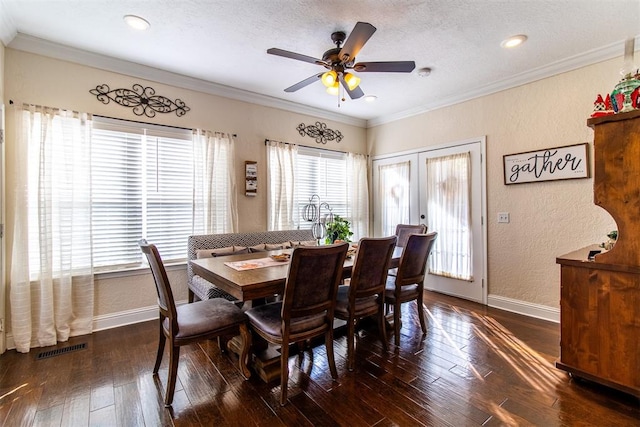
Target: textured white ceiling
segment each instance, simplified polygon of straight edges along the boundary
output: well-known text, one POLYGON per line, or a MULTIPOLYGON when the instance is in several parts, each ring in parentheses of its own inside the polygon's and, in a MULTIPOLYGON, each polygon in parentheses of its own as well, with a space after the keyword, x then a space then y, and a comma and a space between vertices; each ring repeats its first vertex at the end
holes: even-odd
POLYGON ((432 0, 428 1, 366 0, 316 1, 288 0, 0 0, 0 36, 7 46, 21 48, 15 40, 29 36, 230 87, 273 98, 373 122, 421 111, 529 81, 594 61, 622 55, 624 39, 640 35, 640 0, 432 0), (326 94, 320 81, 293 93, 285 93, 283 89, 324 69, 320 66, 266 54, 268 48, 275 47, 319 58, 323 52, 332 47, 330 33, 340 30, 349 33, 358 20, 373 24, 378 29, 358 55, 357 61, 415 60, 417 68, 430 67, 433 71, 429 77, 422 78, 415 72, 408 74, 384 73, 360 73, 363 92, 379 97, 376 103, 348 99, 339 106, 337 97, 326 94), (125 25, 122 18, 124 14, 136 14, 148 20, 152 26, 147 32, 136 32, 125 25), (530 39, 518 49, 508 50, 499 47, 502 40, 514 34, 526 34, 530 39))

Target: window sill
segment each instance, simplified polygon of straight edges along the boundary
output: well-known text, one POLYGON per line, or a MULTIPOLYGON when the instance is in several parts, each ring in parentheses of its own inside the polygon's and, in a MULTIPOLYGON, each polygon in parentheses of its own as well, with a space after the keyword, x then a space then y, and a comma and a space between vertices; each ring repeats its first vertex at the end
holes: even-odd
MULTIPOLYGON (((140 266, 134 267, 118 270, 107 270, 95 273, 94 274, 94 278, 99 279, 107 279, 125 277, 129 277, 133 276, 150 274, 150 269, 148 265, 142 265, 140 266)), ((186 260, 181 262, 178 262, 169 264, 165 264, 166 271, 173 271, 186 269, 187 264, 186 260)))

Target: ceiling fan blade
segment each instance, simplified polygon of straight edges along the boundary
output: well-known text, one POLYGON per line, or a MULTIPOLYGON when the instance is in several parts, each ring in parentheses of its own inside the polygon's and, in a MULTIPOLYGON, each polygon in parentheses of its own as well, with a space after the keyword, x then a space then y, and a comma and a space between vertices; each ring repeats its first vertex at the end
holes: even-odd
POLYGON ((342 75, 339 75, 339 80, 345 90, 349 95, 351 99, 356 99, 360 98, 365 95, 364 94, 364 93, 360 87, 361 86, 357 86, 354 90, 350 90, 342 75))
POLYGON ((342 47, 339 56, 340 60, 344 63, 354 60, 361 49, 377 29, 369 23, 363 22, 357 22, 354 28, 342 47))
POLYGON ((400 72, 409 73, 415 69, 415 61, 392 61, 386 62, 382 62, 364 62, 356 63, 353 67, 354 70, 358 72, 400 72))
POLYGON ((305 55, 276 48, 271 48, 267 50, 268 55, 269 54, 280 56, 288 58, 302 61, 316 64, 317 63, 324 63, 319 59, 305 55))
POLYGON ((304 87, 305 87, 318 80, 322 77, 323 73, 319 73, 297 83, 289 87, 284 90, 286 92, 294 92, 304 87))

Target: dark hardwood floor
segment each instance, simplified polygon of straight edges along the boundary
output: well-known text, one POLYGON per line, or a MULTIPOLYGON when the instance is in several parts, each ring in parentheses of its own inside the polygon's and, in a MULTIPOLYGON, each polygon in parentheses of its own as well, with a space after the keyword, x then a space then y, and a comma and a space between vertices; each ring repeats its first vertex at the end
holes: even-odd
POLYGON ((172 409, 165 409, 161 398, 167 379, 167 353, 158 380, 151 374, 157 343, 157 323, 148 322, 76 337, 58 347, 87 342, 86 349, 38 360, 36 355, 45 349, 33 349, 29 355, 9 351, 0 357, 0 422, 6 426, 211 426, 215 425, 360 426, 422 425, 433 426, 513 425, 560 426, 640 426, 640 401, 636 398, 590 383, 573 379, 553 366, 559 350, 559 325, 529 318, 436 294, 426 293, 428 334, 422 339, 414 306, 404 307, 401 349, 395 349, 389 336, 390 351, 385 353, 376 338, 375 329, 362 331, 357 347, 357 363, 355 372, 346 371, 346 337, 337 337, 334 343, 340 381, 332 382, 329 372, 323 344, 290 359, 290 401, 284 408, 279 405, 279 384, 264 384, 255 376, 245 382, 228 355, 220 353, 216 342, 182 347, 177 388, 172 409))

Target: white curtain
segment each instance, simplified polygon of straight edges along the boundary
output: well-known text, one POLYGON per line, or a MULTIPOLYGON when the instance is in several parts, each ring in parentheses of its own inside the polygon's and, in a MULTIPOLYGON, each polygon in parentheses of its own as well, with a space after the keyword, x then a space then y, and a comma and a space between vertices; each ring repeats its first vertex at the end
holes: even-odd
POLYGON ((378 198, 381 204, 381 223, 382 225, 381 236, 390 236, 395 234, 397 224, 409 224, 410 207, 409 203, 410 189, 410 161, 379 166, 378 198))
POLYGON ((427 159, 426 166, 426 185, 428 230, 439 232, 431 254, 429 264, 430 273, 463 280, 472 280, 473 276, 472 265, 472 242, 471 223, 470 152, 453 155, 427 159))
POLYGON ((238 227, 237 197, 234 148, 234 140, 231 135, 223 133, 198 130, 194 130, 193 135, 194 159, 194 172, 193 233, 202 234, 238 232, 238 227))
POLYGON ((14 168, 16 182, 14 206, 13 239, 10 285, 11 320, 13 337, 18 352, 28 352, 31 347, 55 345, 57 341, 65 341, 71 336, 92 333, 94 295, 91 242, 92 238, 91 219, 91 145, 91 119, 90 115, 49 108, 16 105, 12 109, 16 133, 14 168))
POLYGON ((268 205, 268 230, 287 230, 296 228, 294 217, 295 176, 297 149, 297 145, 284 143, 273 141, 267 141, 267 163, 269 166, 268 181, 267 185, 268 191, 267 197, 270 202, 268 205))
POLYGON ((350 210, 351 224, 351 231, 354 233, 351 240, 356 241, 363 237, 369 236, 369 195, 368 184, 367 161, 367 156, 362 154, 347 153, 347 202, 350 210))

